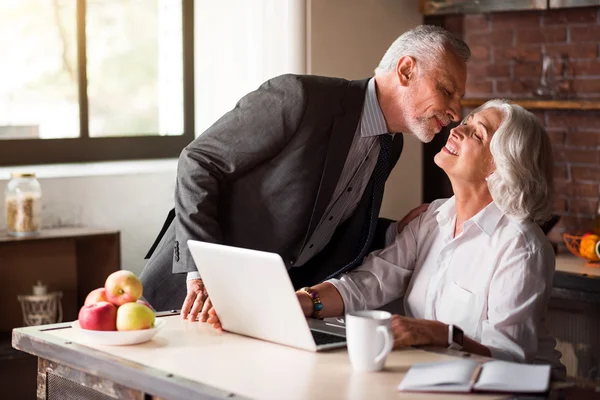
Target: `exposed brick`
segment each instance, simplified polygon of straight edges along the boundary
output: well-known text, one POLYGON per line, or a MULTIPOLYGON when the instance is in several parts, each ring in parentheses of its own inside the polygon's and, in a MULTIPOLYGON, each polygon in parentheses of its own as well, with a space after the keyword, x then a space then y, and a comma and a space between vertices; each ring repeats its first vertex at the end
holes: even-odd
POLYGON ((567 38, 567 32, 565 27, 560 26, 541 29, 539 27, 527 27, 533 29, 519 29, 516 33, 516 44, 536 43, 565 42, 567 38))
POLYGON ((556 213, 563 213, 567 211, 567 200, 564 198, 556 198, 553 204, 553 212, 556 213))
POLYGON ((505 77, 510 77, 510 64, 506 63, 497 64, 483 63, 471 63, 467 65, 468 69, 468 75, 469 79, 482 78, 505 77))
POLYGON ((542 66, 540 62, 534 63, 516 63, 514 66, 514 75, 516 78, 521 77, 540 77, 542 72, 542 66))
POLYGON ((566 145, 571 146, 578 146, 590 148, 593 147, 600 147, 600 131, 597 132, 570 132, 566 134, 566 145))
POLYGON ((571 166, 571 173, 573 180, 578 181, 600 181, 600 168, 594 165, 590 165, 586 166, 571 166))
POLYGON ((585 164, 595 164, 600 162, 600 152, 594 149, 590 150, 570 149, 560 148, 556 147, 558 148, 554 148, 554 158, 555 162, 559 162, 585 164))
POLYGON ((581 8, 575 8, 567 9, 563 8, 554 10, 550 10, 543 12, 543 16, 542 20, 544 25, 566 24, 579 23, 586 23, 595 22, 597 19, 597 7, 585 7, 581 8))
POLYGON ((475 32, 470 31, 466 36, 466 41, 469 46, 474 45, 487 45, 485 46, 494 45, 513 45, 514 31, 512 28, 508 30, 495 30, 489 33, 475 32))
POLYGON ((517 46, 505 47, 494 47, 493 50, 495 62, 506 62, 512 60, 519 62, 540 62, 542 53, 541 49, 541 45, 515 45, 517 46))
POLYGON ((598 57, 598 47, 596 43, 582 42, 584 43, 564 44, 549 44, 545 45, 545 47, 547 54, 553 57, 560 57, 564 55, 567 55, 569 59, 590 59, 598 57))
POLYGON ((541 20, 539 11, 520 11, 516 12, 504 12, 491 14, 492 30, 528 26, 539 26, 541 20))
POLYGON ((568 233, 574 234, 587 232, 591 230, 593 226, 593 218, 590 216, 564 216, 566 217, 561 217, 560 224, 563 229, 568 233))
POLYGON ((465 97, 482 96, 488 96, 492 94, 492 81, 474 80, 468 80, 466 84, 466 92, 465 97))
POLYGON ((600 93, 600 79, 576 79, 572 81, 573 89, 576 93, 600 93))
POLYGON ((526 78, 525 79, 513 80, 500 80, 496 81, 495 94, 497 95, 509 93, 523 97, 532 97, 534 89, 536 88, 539 83, 538 79, 526 78))
POLYGON ((553 174, 555 179, 567 179, 568 177, 566 164, 555 164, 554 167, 553 174))
POLYGON ((464 20, 463 15, 457 15, 447 15, 444 19, 443 25, 446 30, 459 37, 463 37, 463 26, 464 20))
POLYGON ((595 208, 597 200, 573 199, 569 200, 568 209, 570 213, 581 215, 587 215, 593 217, 595 213, 595 208))
POLYGON ((528 110, 531 112, 539 119, 542 124, 543 125, 544 125, 545 117, 545 112, 541 110, 528 110))
POLYGON ((561 198, 564 197, 573 197, 573 185, 572 181, 562 178, 558 178, 554 177, 554 189, 557 196, 561 198))
POLYGON ((489 31, 491 26, 490 21, 491 18, 489 14, 466 14, 464 17, 464 25, 469 32, 480 31, 489 31))
POLYGON ((600 185, 597 183, 572 183, 573 191, 573 196, 578 197, 583 197, 594 198, 594 200, 597 200, 600 193, 600 185))
POLYGON ((475 45, 474 46, 470 46, 471 52, 471 59, 473 62, 482 61, 489 61, 490 59, 490 51, 487 45, 475 45))
POLYGON ((570 66, 572 67, 574 76, 600 75, 600 61, 596 60, 579 60, 575 61, 570 61, 570 66))
POLYGON ((563 127, 570 129, 579 128, 577 129, 596 128, 600 128, 600 112, 596 111, 549 111, 547 114, 547 126, 555 128, 563 127))
POLYGON ((554 149, 559 148, 565 143, 565 132, 563 131, 547 131, 548 135, 552 143, 552 145, 554 149))
POLYGON ((600 25, 590 25, 588 26, 575 26, 569 27, 570 33, 570 42, 583 42, 588 41, 597 42, 600 38, 600 25))

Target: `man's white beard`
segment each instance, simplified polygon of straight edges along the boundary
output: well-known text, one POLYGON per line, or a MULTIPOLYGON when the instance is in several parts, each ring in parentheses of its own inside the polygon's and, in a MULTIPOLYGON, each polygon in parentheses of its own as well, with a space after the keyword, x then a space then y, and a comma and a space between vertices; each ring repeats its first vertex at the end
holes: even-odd
POLYGON ((431 125, 431 118, 425 118, 413 117, 417 112, 413 109, 408 109, 405 121, 409 121, 408 126, 409 131, 417 137, 420 141, 424 143, 428 143, 432 141, 434 137, 436 132, 432 130, 431 125))
POLYGON ((436 132, 431 129, 431 121, 430 117, 424 118, 417 117, 418 113, 412 105, 410 100, 408 97, 412 94, 408 93, 404 99, 403 103, 409 105, 405 110, 404 115, 404 119, 408 128, 409 132, 416 136, 420 141, 424 143, 428 143, 432 141, 434 137, 436 132))

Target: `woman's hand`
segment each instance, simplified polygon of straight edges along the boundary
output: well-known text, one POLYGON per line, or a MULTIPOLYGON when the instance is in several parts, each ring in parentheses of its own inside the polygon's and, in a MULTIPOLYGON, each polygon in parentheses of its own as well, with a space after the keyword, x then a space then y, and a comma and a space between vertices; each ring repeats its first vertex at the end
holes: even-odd
POLYGON ((398 315, 393 315, 391 321, 391 329, 394 340, 394 348, 396 349, 409 346, 428 345, 447 346, 448 326, 442 322, 429 320, 411 318, 398 315))

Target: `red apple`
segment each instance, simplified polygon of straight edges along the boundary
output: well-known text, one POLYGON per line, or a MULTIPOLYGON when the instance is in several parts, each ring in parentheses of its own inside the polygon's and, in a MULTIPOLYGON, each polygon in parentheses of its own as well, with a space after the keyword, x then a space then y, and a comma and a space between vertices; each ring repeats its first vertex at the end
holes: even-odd
POLYGON ((117 307, 111 303, 103 301, 86 305, 81 308, 78 316, 79 324, 83 329, 103 331, 112 331, 116 330, 117 307))
POLYGON ((109 301, 115 305, 120 306, 129 302, 136 302, 142 295, 143 288, 141 282, 134 273, 126 270, 121 270, 115 272, 108 276, 105 283, 106 295, 109 301))
POLYGON ((154 313, 154 310, 150 304, 145 301, 141 300, 137 300, 136 302, 140 304, 142 304, 146 306, 152 310, 154 313))
POLYGON ((148 329, 154 327, 155 315, 153 311, 148 307, 142 304, 134 302, 124 304, 117 309, 116 325, 117 331, 124 331, 148 329))
POLYGON ((84 305, 87 305, 104 301, 104 302, 108 302, 109 301, 106 295, 106 289, 104 288, 99 288, 91 291, 87 296, 85 300, 84 305))

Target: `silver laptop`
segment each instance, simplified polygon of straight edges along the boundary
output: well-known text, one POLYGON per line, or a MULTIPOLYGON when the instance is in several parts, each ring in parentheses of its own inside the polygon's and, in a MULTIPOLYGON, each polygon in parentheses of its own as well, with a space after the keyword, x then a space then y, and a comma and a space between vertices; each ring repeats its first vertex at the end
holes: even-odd
POLYGON ((260 339, 311 351, 317 351, 342 347, 346 345, 344 325, 309 318, 305 318, 283 261, 278 254, 189 240, 188 245, 195 263, 224 330, 260 339))

